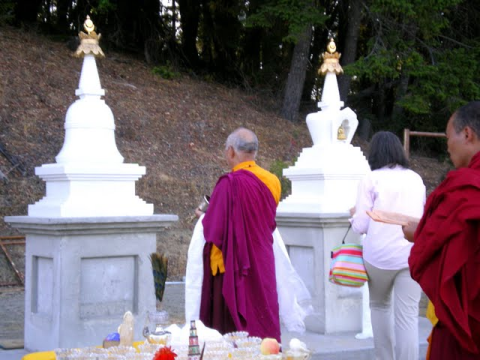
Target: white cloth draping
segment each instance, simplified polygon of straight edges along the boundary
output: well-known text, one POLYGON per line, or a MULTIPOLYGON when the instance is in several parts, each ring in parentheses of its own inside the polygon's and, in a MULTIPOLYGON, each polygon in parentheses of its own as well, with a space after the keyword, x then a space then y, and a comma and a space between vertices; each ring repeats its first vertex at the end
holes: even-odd
MULTIPOLYGON (((275 261, 280 320, 288 331, 303 333, 305 330, 304 318, 313 311, 311 304, 311 296, 303 281, 293 267, 289 258, 286 247, 278 229, 275 229, 273 236, 274 241, 273 246, 275 261)), ((203 250, 205 243, 202 221, 204 215, 202 215, 196 223, 188 251, 188 257, 186 270, 185 289, 185 315, 187 323, 191 320, 195 320, 199 319, 201 297, 203 278, 203 250)))

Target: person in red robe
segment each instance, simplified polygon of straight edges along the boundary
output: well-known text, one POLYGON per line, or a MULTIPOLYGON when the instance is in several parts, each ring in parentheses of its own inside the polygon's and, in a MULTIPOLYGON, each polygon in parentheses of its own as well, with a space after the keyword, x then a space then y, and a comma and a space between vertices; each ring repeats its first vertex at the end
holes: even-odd
POLYGON ((432 330, 429 353, 431 360, 457 360, 480 359, 480 101, 474 101, 458 109, 449 119, 446 130, 449 155, 456 169, 450 172, 445 179, 429 197, 426 204, 424 214, 419 224, 410 224, 404 228, 405 236, 414 241, 409 260, 412 277, 420 284, 425 293, 433 304, 438 321, 432 330))
POLYGON ((254 133, 241 127, 234 132, 227 138, 225 155, 232 172, 220 177, 211 196, 208 209, 203 219, 204 235, 206 241, 203 258, 204 270, 200 311, 200 319, 206 326, 214 328, 223 334, 235 331, 246 331, 252 336, 276 338, 280 343, 280 330, 279 307, 275 273, 275 263, 272 234, 276 227, 275 217, 277 204, 280 193, 269 188, 280 189, 279 180, 274 175, 259 167, 254 162, 258 147, 258 140, 254 133))

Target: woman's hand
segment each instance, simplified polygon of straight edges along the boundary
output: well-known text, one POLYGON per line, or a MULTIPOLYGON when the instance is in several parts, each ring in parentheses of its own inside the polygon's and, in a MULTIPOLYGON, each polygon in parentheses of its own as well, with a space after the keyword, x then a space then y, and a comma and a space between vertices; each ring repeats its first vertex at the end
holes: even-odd
POLYGON ((402 228, 404 235, 405 239, 411 242, 414 242, 414 234, 418 226, 418 222, 410 221, 407 224, 407 225, 402 226, 402 228))
POLYGON ((354 215, 356 211, 356 207, 352 207, 349 211, 350 211, 350 215, 353 216, 354 216, 354 215))

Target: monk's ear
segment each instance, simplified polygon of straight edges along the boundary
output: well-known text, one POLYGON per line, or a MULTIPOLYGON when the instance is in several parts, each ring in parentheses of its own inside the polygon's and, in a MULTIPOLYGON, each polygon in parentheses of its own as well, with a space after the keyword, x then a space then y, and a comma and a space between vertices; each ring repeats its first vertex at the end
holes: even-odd
POLYGON ((475 142, 480 141, 480 140, 475 132, 470 126, 466 126, 463 130, 463 131, 466 141, 473 142, 475 142))
POLYGON ((233 159, 235 155, 235 152, 232 146, 229 146, 227 149, 227 158, 229 159, 233 159))

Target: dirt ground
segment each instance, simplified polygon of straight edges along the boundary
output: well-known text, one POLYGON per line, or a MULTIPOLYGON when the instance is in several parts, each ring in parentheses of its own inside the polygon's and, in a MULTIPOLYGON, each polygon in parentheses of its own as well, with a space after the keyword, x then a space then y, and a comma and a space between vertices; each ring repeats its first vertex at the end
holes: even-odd
MULTIPOLYGON (((115 117, 117 146, 126 163, 137 163, 147 168, 147 174, 136 183, 137 194, 146 201, 154 204, 155 213, 178 214, 180 221, 158 236, 158 250, 169 257, 169 281, 180 280, 185 272, 187 250, 194 224, 189 218, 203 195, 210 193, 218 177, 228 170, 222 158, 223 145, 228 133, 240 126, 248 127, 257 133, 260 143, 258 163, 268 169, 277 164, 292 165, 302 149, 312 145, 305 122, 294 124, 278 117, 279 100, 261 96, 257 93, 231 88, 194 77, 183 75, 174 80, 165 80, 154 74, 144 62, 129 55, 107 52, 106 59, 96 60, 102 85, 106 92, 105 100, 112 110, 115 117)), ((3 222, 3 217, 10 215, 27 215, 27 204, 33 204, 45 195, 45 183, 33 174, 35 167, 54 162, 64 142, 64 119, 68 108, 76 99, 75 94, 83 60, 72 57, 72 52, 65 43, 54 42, 33 32, 26 32, 8 27, 0 27, 0 144, 0 170, 4 178, 0 183, 0 236, 18 233, 3 222)), ((437 185, 449 165, 439 160, 412 154, 412 168, 421 174, 430 192, 437 185)), ((2 253, 0 253, 0 282, 15 281, 14 274, 2 253)), ((8 247, 17 266, 22 272, 24 268, 23 245, 8 247)), ((353 143, 366 151, 368 144, 356 138, 353 143)))

